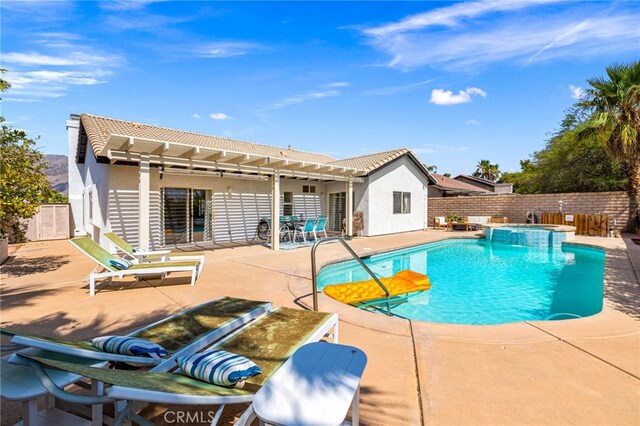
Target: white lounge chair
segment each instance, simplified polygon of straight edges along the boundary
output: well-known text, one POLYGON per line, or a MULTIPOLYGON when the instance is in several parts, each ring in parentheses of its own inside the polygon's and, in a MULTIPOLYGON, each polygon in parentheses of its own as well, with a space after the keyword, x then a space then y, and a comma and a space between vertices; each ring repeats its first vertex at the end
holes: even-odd
POLYGON ((201 270, 203 266, 205 258, 205 253, 201 251, 191 252, 179 252, 168 250, 142 251, 142 250, 134 248, 131 244, 114 232, 109 232, 102 235, 113 244, 118 249, 123 252, 126 257, 133 259, 136 263, 165 261, 187 261, 191 260, 200 262, 201 270))
POLYGON ((188 272, 192 275, 190 283, 193 287, 197 278, 202 268, 201 262, 195 261, 176 261, 135 264, 126 269, 118 269, 109 262, 116 258, 88 237, 78 237, 68 241, 83 253, 96 262, 99 265, 90 273, 88 277, 90 284, 90 296, 94 296, 95 292, 96 280, 105 279, 110 283, 114 277, 121 279, 126 276, 136 276, 137 279, 142 276, 155 276, 160 275, 163 279, 166 274, 174 272, 188 272))

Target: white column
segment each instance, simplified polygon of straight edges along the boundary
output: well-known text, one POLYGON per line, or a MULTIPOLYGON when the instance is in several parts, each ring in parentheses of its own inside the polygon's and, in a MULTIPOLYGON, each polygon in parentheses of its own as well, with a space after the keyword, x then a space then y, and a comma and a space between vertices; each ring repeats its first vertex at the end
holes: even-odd
POLYGON ((149 154, 141 154, 139 168, 139 232, 138 245, 141 250, 148 251, 149 249, 150 233, 150 171, 149 154))
POLYGON ((353 183, 349 177, 346 183, 346 236, 353 236, 353 183))
POLYGON ((275 170, 271 180, 272 192, 271 226, 271 246, 272 250, 279 250, 279 242, 280 234, 279 229, 280 195, 280 180, 279 171, 275 170))

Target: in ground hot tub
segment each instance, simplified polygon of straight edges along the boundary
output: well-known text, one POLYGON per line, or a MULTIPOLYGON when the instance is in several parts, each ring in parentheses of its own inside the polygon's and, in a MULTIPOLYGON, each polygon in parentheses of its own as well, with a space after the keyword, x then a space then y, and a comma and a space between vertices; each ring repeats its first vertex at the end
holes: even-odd
POLYGON ((524 225, 486 224, 484 228, 485 239, 492 242, 509 244, 514 245, 538 247, 560 247, 564 241, 574 240, 575 234, 575 227, 560 225, 524 225))

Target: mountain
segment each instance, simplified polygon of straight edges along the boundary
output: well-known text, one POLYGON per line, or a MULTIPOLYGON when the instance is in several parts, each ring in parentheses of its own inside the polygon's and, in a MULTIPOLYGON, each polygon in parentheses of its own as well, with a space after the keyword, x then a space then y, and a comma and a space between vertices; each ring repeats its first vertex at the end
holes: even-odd
POLYGON ((52 187, 56 190, 66 195, 68 194, 68 158, 66 155, 46 154, 45 158, 48 163, 48 167, 45 172, 52 187))

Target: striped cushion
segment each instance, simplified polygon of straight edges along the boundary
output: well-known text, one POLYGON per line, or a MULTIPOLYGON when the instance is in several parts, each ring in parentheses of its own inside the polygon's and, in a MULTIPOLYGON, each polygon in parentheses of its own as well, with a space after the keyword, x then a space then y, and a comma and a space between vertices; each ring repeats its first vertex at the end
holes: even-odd
POLYGON ((144 339, 124 336, 102 336, 91 339, 91 343, 97 348, 106 352, 124 355, 148 355, 155 358, 168 355, 168 353, 162 346, 144 339))
POLYGON ((229 387, 237 384, 251 377, 262 373, 261 369, 253 362, 245 357, 224 351, 218 350, 194 354, 187 356, 178 358, 176 361, 184 374, 193 378, 217 385, 229 387))
POLYGON ((122 258, 116 259, 109 259, 109 263, 116 268, 120 270, 123 270, 127 269, 132 266, 131 262, 125 259, 120 259, 122 258))

